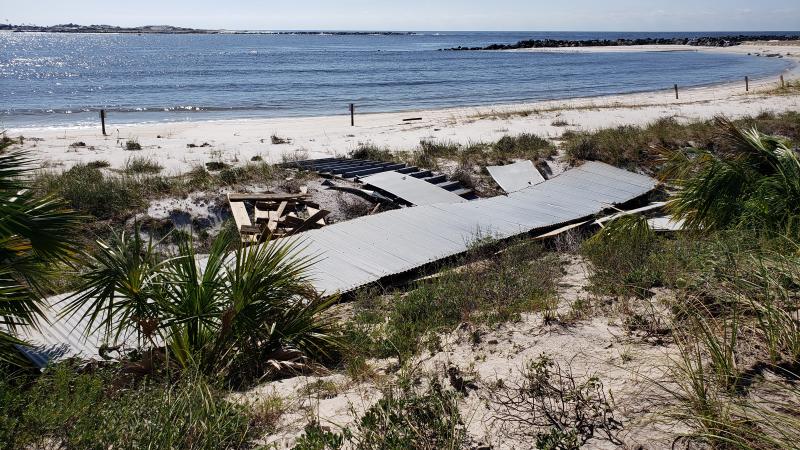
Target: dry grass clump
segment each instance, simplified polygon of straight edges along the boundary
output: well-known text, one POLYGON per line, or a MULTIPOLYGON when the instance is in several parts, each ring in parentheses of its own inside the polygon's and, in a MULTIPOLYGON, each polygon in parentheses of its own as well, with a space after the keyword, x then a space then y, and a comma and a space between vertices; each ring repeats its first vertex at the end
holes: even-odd
POLYGON ((135 151, 142 150, 142 147, 138 140, 134 139, 130 139, 125 142, 124 146, 125 150, 131 151, 135 151))
POLYGON ((523 369, 521 381, 511 384, 502 383, 490 390, 489 401, 493 421, 500 424, 501 433, 535 443, 537 449, 578 449, 594 438, 605 440, 620 447, 623 443, 616 435, 623 425, 614 418, 613 404, 606 393, 602 381, 596 376, 577 377, 567 363, 564 368, 545 353, 538 358, 528 362, 523 369))
POLYGON ((382 148, 370 143, 361 144, 354 150, 349 153, 349 157, 353 159, 369 160, 391 162, 397 160, 391 151, 385 148, 382 148))
MULTIPOLYGON (((164 168, 154 160, 149 158, 139 157, 135 157, 127 159, 124 171, 129 174, 153 174, 158 173, 164 168)), ((97 167, 96 163, 94 167, 97 167)))
POLYGON ((517 320, 522 312, 539 311, 550 308, 555 300, 557 279, 561 274, 561 266, 555 254, 545 252, 537 243, 526 243, 510 247, 499 254, 483 259, 479 257, 481 250, 477 249, 464 258, 480 258, 480 262, 461 269, 445 269, 434 278, 417 282, 411 291, 394 295, 386 305, 376 301, 368 294, 356 303, 356 315, 350 331, 356 349, 370 356, 399 356, 402 360, 424 349, 437 348, 438 340, 437 332, 448 330, 465 321, 486 324, 494 324, 517 320))
MULTIPOLYGON (((686 148, 702 148, 719 153, 724 153, 730 150, 730 141, 725 137, 726 131, 717 126, 714 120, 696 121, 683 124, 674 118, 663 118, 644 126, 622 126, 614 128, 606 128, 591 132, 578 132, 568 131, 564 133, 562 147, 573 164, 583 160, 595 160, 631 170, 638 170, 653 174, 658 172, 663 162, 661 153, 686 148)), ((800 112, 786 112, 781 114, 763 113, 757 116, 733 120, 733 124, 741 128, 750 128, 755 127, 767 134, 783 136, 796 142, 800 141, 800 112)))
MULTIPOLYGON (((676 296, 667 306, 672 335, 680 352, 671 368, 671 381, 656 381, 657 387, 672 397, 675 406, 666 413, 692 429, 683 439, 687 446, 706 445, 715 448, 793 448, 800 437, 800 418, 790 406, 800 400, 796 382, 800 375, 800 269, 797 203, 800 164, 795 153, 783 139, 740 128, 727 121, 717 120, 718 148, 673 153, 669 177, 681 190, 671 201, 670 209, 686 220, 687 232, 677 236, 655 236, 643 218, 627 216, 614 220, 583 246, 583 251, 592 264, 591 286, 598 294, 640 298, 646 297, 651 286, 669 286, 676 296)), ((634 325, 649 321, 625 317, 625 322, 634 325)))

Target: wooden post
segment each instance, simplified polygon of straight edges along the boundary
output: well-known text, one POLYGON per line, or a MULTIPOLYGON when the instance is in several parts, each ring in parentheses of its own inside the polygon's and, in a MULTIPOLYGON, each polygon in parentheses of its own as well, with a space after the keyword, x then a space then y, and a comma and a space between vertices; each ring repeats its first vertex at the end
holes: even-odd
POLYGON ((749 77, 747 76, 745 76, 746 92, 749 92, 749 77))
POLYGON ((354 104, 350 102, 349 107, 351 119, 351 126, 354 126, 354 104))
POLYGON ((782 90, 784 87, 785 89, 785 85, 784 76, 782 75, 780 75, 780 82, 782 90))
POLYGON ((100 113, 101 125, 102 129, 102 133, 105 137, 106 136, 105 119, 105 110, 101 108, 100 113))
POLYGON ((675 96, 676 99, 679 99, 679 95, 678 86, 677 84, 674 84, 675 96))

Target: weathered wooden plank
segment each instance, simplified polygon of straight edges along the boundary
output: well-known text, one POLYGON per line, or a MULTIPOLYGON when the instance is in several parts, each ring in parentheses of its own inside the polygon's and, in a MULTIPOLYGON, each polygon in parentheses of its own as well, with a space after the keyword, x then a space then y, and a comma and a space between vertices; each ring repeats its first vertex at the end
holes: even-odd
POLYGON ((254 235, 261 234, 263 230, 261 225, 245 225, 240 228, 240 233, 243 234, 250 234, 254 235))
POLYGON ((277 216, 278 218, 282 217, 288 205, 288 202, 284 202, 286 201, 280 203, 276 211, 277 212, 277 216))
MULTIPOLYGON (((312 216, 316 214, 320 211, 320 209, 311 207, 307 207, 307 210, 309 214, 309 216, 312 216)), ((323 215, 323 218, 316 222, 321 226, 325 226, 326 224, 323 215)))
POLYGON ((278 226, 278 222, 280 219, 280 217, 277 211, 268 211, 269 219, 267 223, 267 228, 271 233, 275 232, 278 226))
POLYGON ((293 200, 295 201, 304 199, 309 196, 306 194, 279 194, 257 193, 235 194, 228 194, 229 201, 266 201, 264 202, 273 201, 289 201, 293 200))
POLYGON ((269 210, 265 208, 259 208, 260 203, 257 203, 255 207, 254 218, 256 223, 261 223, 269 221, 269 210))
POLYGON ((289 213, 283 217, 283 223, 288 227, 294 227, 302 225, 304 222, 304 220, 300 218, 294 213, 289 213))
POLYGON ((252 224, 246 208, 244 203, 239 201, 232 201, 229 195, 229 202, 231 209, 232 214, 238 230, 240 230, 245 226, 251 226, 252 224))
POLYGON ((316 229, 321 227, 317 222, 325 217, 331 213, 325 210, 320 210, 303 221, 302 224, 296 227, 292 230, 291 234, 297 234, 297 233, 311 229, 316 229))

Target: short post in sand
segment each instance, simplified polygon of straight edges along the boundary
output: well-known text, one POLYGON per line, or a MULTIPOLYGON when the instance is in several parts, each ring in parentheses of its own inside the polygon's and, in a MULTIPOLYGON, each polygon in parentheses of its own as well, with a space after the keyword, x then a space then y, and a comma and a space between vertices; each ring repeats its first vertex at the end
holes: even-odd
POLYGON ((747 76, 745 76, 746 93, 747 92, 749 92, 749 77, 747 76))
POLYGON ((675 98, 678 99, 679 99, 679 95, 678 86, 677 84, 674 84, 675 98))
POLYGON ((349 107, 351 122, 351 126, 354 126, 354 104, 350 102, 349 107))
POLYGON ((103 136, 106 136, 105 119, 106 114, 104 109, 101 109, 100 111, 100 115, 102 131, 103 136))
POLYGON ((780 79, 781 89, 785 88, 785 84, 784 77, 783 75, 780 75, 780 79))

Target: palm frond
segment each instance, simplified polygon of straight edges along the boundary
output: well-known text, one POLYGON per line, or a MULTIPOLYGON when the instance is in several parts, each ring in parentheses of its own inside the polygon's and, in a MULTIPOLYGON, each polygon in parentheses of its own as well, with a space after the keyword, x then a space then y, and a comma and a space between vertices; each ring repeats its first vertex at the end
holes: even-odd
POLYGON ((769 233, 773 232, 795 234, 800 230, 800 163, 796 152, 788 147, 787 142, 781 138, 765 135, 754 129, 737 128, 729 119, 717 118, 716 123, 726 144, 720 152, 686 150, 667 155, 663 176, 672 178, 679 189, 668 205, 669 211, 678 218, 683 219, 689 228, 711 230, 736 227, 764 230, 769 233))
POLYGON ((99 251, 90 257, 86 264, 88 270, 83 276, 83 284, 76 292, 65 300, 66 305, 63 311, 64 317, 82 313, 87 319, 85 332, 89 333, 102 330, 106 337, 116 341, 124 331, 136 330, 144 337, 151 337, 156 330, 155 322, 160 318, 158 308, 153 298, 157 285, 158 271, 163 262, 159 262, 156 255, 155 245, 151 240, 145 243, 138 230, 130 234, 124 233, 114 234, 110 242, 98 241, 99 251))

